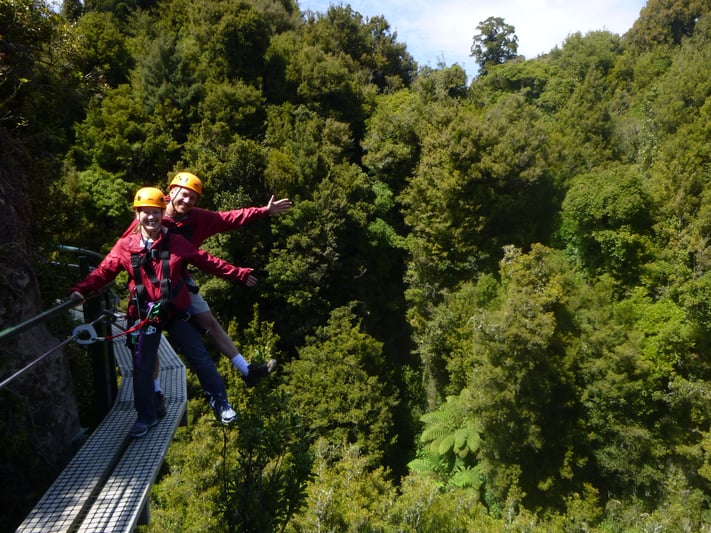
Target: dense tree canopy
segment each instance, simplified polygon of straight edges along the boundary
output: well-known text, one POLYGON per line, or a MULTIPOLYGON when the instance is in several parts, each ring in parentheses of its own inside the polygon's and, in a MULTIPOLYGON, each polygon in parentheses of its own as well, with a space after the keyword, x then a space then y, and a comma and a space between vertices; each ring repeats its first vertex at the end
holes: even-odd
MULTIPOLYGON (((460 65, 419 68, 386 19, 358 12, 348 3, 302 14, 293 0, 211 0, 65 1, 57 14, 40 0, 11 0, 0 3, 0 198, 6 206, 0 259, 1 322, 7 326, 62 299, 78 274, 55 268, 55 245, 64 244, 106 252, 131 220, 130 199, 138 186, 164 186, 179 169, 197 173, 206 185, 200 206, 220 210, 266 204, 272 194, 294 200, 292 211, 207 240, 205 249, 233 263, 253 267, 260 284, 250 289, 194 273, 210 306, 249 360, 279 359, 278 374, 248 390, 224 359, 219 363, 240 418, 234 427, 216 429, 190 375, 190 426, 179 431, 167 457, 166 475, 154 485, 151 530, 232 531, 619 531, 704 530, 711 526, 711 341, 711 218, 709 129, 711 109, 711 9, 703 0, 650 0, 627 35, 602 30, 571 34, 560 46, 537 58, 520 58, 515 28, 492 16, 476 26, 471 51, 481 68, 471 81, 460 65)), ((41 378, 0 397, 4 451, 0 472, 18 475, 48 464, 46 477, 2 492, 4 507, 17 509, 1 527, 14 528, 68 456, 70 431, 92 406, 70 384, 90 381, 79 357, 66 355, 41 378), (34 411, 51 405, 65 416, 63 430, 32 424, 34 411), (58 405, 54 385, 61 380, 67 400, 58 405)), ((3 374, 30 355, 15 345, 3 347, 3 374)))

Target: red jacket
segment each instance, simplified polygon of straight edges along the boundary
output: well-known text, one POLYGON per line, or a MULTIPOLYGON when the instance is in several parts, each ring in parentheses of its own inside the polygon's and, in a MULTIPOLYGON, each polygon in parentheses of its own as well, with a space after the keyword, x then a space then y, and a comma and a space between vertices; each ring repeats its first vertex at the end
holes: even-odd
MULTIPOLYGON (((264 207, 253 207, 220 212, 194 207, 185 218, 177 220, 167 215, 163 216, 163 225, 169 228, 172 234, 181 234, 194 245, 199 248, 207 238, 219 233, 239 228, 245 224, 268 216, 268 207, 264 207)), ((128 235, 134 231, 138 221, 135 219, 123 235, 128 235)))
MULTIPOLYGON (((245 281, 253 269, 237 267, 198 249, 180 235, 170 234, 169 239, 169 271, 175 308, 180 311, 186 310, 190 304, 190 297, 188 289, 183 280, 186 264, 191 264, 211 274, 233 281, 245 281)), ((85 296, 90 292, 99 290, 114 279, 120 271, 125 270, 129 273, 129 289, 131 300, 135 297, 135 282, 131 256, 135 253, 145 253, 145 247, 139 231, 121 237, 95 270, 72 288, 70 292, 77 291, 85 296)), ((145 287, 147 301, 159 301, 161 297, 160 286, 152 283, 143 268, 140 268, 141 282, 145 287)), ((162 271, 162 260, 159 258, 149 259, 158 279, 165 279, 165 275, 162 271)), ((160 250, 165 234, 165 228, 150 248, 160 250)))

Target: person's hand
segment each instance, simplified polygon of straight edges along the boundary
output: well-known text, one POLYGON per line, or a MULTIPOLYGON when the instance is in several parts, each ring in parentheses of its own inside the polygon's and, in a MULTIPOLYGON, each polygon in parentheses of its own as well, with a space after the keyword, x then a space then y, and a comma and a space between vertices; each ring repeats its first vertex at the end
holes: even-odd
POLYGON ((276 215, 287 211, 293 207, 293 202, 287 198, 282 199, 274 201, 274 195, 272 195, 267 205, 268 211, 270 216, 276 215))
POLYGON ((70 299, 79 301, 83 301, 84 300, 84 296, 79 292, 77 291, 73 291, 70 295, 70 299))

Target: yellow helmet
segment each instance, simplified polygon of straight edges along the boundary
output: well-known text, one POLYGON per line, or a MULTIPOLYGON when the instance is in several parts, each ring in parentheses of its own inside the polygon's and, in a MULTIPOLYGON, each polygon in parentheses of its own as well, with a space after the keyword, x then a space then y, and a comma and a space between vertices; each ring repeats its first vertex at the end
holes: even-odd
POLYGON ((192 190, 200 196, 202 196, 203 187, 200 179, 195 175, 189 172, 179 172, 172 180, 169 187, 171 189, 177 186, 186 188, 192 190))
POLYGON ((161 190, 153 187, 145 187, 138 190, 134 198, 133 207, 135 209, 142 207, 154 207, 162 209, 166 209, 165 195, 161 190))

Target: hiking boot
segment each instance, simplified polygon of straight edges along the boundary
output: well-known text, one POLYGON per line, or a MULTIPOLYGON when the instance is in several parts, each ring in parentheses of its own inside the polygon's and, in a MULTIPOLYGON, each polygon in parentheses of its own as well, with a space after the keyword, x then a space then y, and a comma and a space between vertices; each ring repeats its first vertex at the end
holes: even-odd
POLYGON ((259 381, 261 379, 267 376, 274 371, 277 363, 275 359, 271 359, 266 363, 251 363, 247 366, 249 371, 247 375, 242 377, 248 387, 254 387, 259 381))
POLYGON ((220 422, 225 425, 230 424, 236 420, 237 414, 226 399, 211 399, 209 403, 212 408, 216 418, 220 422))
POLYGON ((156 391, 155 395, 156 395, 155 401, 157 418, 159 419, 163 418, 166 414, 165 397, 161 391, 156 391))
POLYGON ((157 419, 155 419, 151 422, 148 422, 137 420, 129 432, 129 435, 134 438, 140 438, 146 435, 149 429, 157 424, 157 419))

